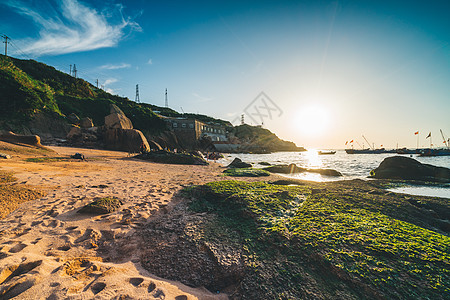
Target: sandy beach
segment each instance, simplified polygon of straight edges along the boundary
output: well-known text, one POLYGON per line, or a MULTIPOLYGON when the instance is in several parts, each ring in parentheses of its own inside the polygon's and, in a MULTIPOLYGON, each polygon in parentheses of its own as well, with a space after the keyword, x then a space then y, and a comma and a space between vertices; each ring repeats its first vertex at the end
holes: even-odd
POLYGON ((229 299, 225 293, 214 294, 203 288, 193 288, 152 275, 142 268, 140 261, 140 238, 135 230, 157 215, 165 214, 183 198, 176 193, 185 186, 220 180, 231 179, 221 175, 223 168, 212 161, 209 166, 168 165, 141 161, 129 157, 128 153, 121 152, 60 147, 49 147, 56 152, 50 156, 67 157, 77 152, 83 153, 88 160, 65 160, 30 162, 23 159, 34 155, 13 155, 12 159, 0 161, 2 171, 12 171, 18 180, 12 184, 36 187, 45 192, 46 196, 22 204, 13 212, 0 221, 0 297, 24 299, 92 299, 229 299), (76 212, 97 197, 114 196, 125 203, 115 212, 104 215, 84 215, 76 212))

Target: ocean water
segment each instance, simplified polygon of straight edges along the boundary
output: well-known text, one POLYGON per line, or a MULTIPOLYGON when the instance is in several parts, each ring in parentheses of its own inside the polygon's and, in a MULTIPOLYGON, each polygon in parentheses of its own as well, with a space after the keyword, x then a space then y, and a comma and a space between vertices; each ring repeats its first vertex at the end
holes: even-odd
MULTIPOLYGON (((283 176, 291 178, 314 181, 329 181, 358 179, 367 179, 371 170, 377 168, 384 158, 394 156, 398 154, 348 154, 343 150, 336 150, 336 154, 332 155, 318 155, 316 150, 312 150, 305 152, 280 152, 268 154, 225 154, 226 157, 217 161, 226 167, 236 157, 240 158, 242 161, 252 163, 254 167, 265 167, 259 162, 267 162, 271 164, 286 164, 295 163, 297 166, 307 168, 329 168, 334 169, 342 173, 344 177, 331 177, 308 172, 283 176)), ((392 191, 406 193, 416 195, 423 195, 450 198, 450 184, 445 187, 408 186, 397 189, 392 189, 392 191)), ((450 156, 430 157, 420 157, 417 155, 410 156, 422 163, 450 168, 450 156)))

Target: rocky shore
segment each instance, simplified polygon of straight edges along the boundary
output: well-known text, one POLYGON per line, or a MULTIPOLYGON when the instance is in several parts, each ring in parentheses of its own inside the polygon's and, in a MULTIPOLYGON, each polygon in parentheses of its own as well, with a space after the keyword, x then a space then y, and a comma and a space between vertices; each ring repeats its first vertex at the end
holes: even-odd
POLYGON ((17 204, 2 214, 0 221, 0 298, 34 299, 37 294, 44 299, 238 299, 360 299, 417 298, 446 299, 450 292, 450 258, 447 251, 450 246, 450 207, 447 201, 437 198, 395 194, 384 189, 390 182, 357 180, 323 183, 290 180, 268 173, 261 177, 231 177, 223 173, 225 169, 212 161, 207 165, 173 165, 136 159, 123 152, 57 147, 47 149, 21 146, 0 142, 0 150, 13 158, 0 160, 0 189, 19 192, 0 193, 1 200, 17 204), (109 210, 84 214, 77 212, 88 204, 95 205, 106 202, 109 210), (70 158, 74 153, 83 153, 85 160, 70 158))

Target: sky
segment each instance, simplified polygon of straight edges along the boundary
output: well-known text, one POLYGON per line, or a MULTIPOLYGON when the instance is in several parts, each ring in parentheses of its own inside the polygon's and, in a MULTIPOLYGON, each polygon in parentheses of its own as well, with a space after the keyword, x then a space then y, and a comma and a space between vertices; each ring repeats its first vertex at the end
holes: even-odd
POLYGON ((1 0, 0 5, 0 34, 9 36, 8 55, 18 58, 39 60, 69 74, 71 65, 76 65, 78 76, 112 93, 135 100, 137 83, 141 102, 164 106, 167 87, 169 107, 180 112, 200 113, 227 120, 238 126, 242 113, 246 124, 261 125, 275 133, 281 138, 309 148, 346 148, 345 143, 354 140, 354 147, 367 146, 364 136, 372 146, 388 148, 430 146, 429 132, 434 146, 443 146, 440 128, 447 139, 450 134, 450 6, 449 0, 401 1, 389 0, 294 1, 184 1, 108 0, 104 1, 62 0, 1 0))

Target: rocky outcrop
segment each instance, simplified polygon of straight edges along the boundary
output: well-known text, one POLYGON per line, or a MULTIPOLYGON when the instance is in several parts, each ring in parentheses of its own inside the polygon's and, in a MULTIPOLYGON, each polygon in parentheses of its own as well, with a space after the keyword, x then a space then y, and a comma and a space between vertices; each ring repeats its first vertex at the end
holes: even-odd
POLYGON ((112 150, 126 151, 130 153, 136 153, 150 151, 150 147, 145 137, 140 130, 133 129, 126 129, 114 128, 116 129, 109 128, 104 132, 103 139, 106 148, 112 150))
POLYGON ((427 164, 423 164, 416 160, 411 158, 399 156, 385 158, 377 168, 371 171, 371 177, 379 179, 391 179, 414 180, 439 182, 450 182, 450 168, 438 167, 427 164))
POLYGON ((96 214, 94 215, 103 214, 107 214, 116 211, 123 203, 123 202, 116 198, 110 197, 107 197, 103 198, 98 198, 96 199, 92 202, 78 210, 77 213, 90 214, 96 214))
POLYGON ((80 123, 80 118, 74 113, 72 113, 67 116, 67 120, 72 124, 77 125, 80 123))
POLYGON ((263 169, 272 173, 290 174, 308 172, 312 173, 316 173, 327 176, 332 176, 337 177, 342 175, 340 172, 333 169, 310 169, 299 167, 295 164, 290 164, 288 165, 277 165, 271 166, 264 168, 263 169))
POLYGON ((154 162, 170 164, 196 165, 209 165, 202 157, 188 153, 176 153, 162 150, 160 151, 153 151, 141 154, 135 157, 137 158, 154 162))
POLYGON ((39 136, 35 135, 19 135, 14 133, 10 131, 8 131, 0 133, 0 140, 3 141, 11 143, 25 144, 29 145, 38 146, 42 146, 40 141, 41 141, 39 136))
POLYGON ((243 162, 241 159, 237 158, 236 158, 226 167, 229 168, 250 168, 253 166, 249 163, 243 162))

